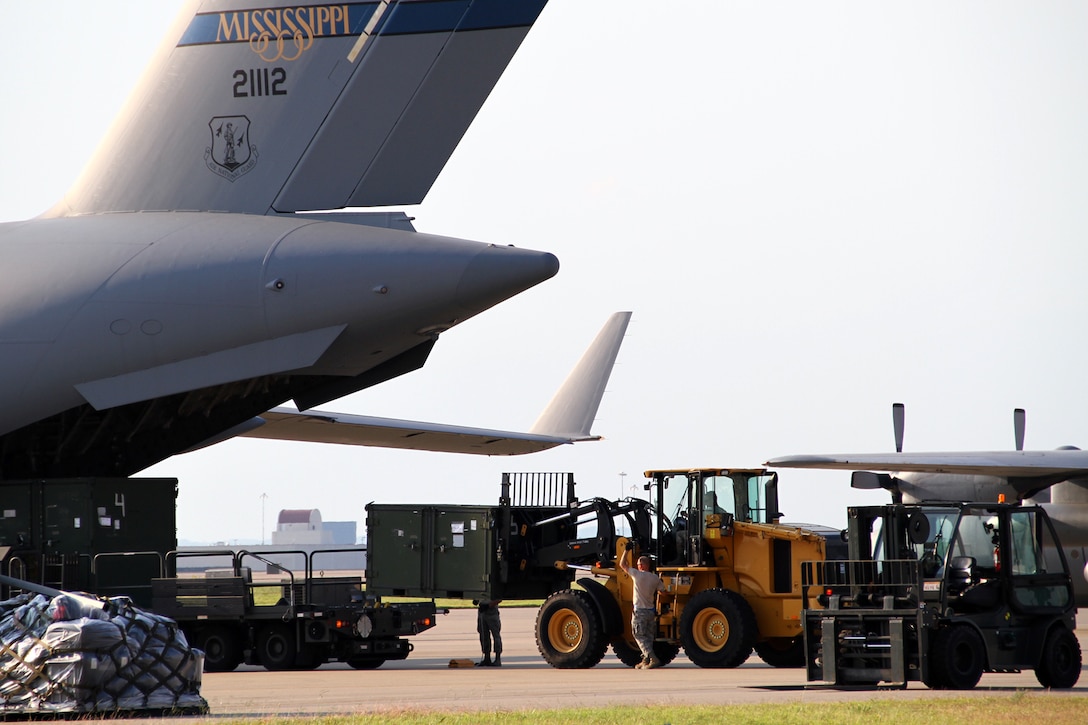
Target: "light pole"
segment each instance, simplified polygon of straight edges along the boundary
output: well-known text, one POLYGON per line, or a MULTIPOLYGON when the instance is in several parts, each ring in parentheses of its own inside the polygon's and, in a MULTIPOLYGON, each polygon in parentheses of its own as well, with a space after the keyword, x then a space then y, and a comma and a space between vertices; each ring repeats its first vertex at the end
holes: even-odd
POLYGON ((260 495, 261 503, 262 516, 261 531, 261 545, 263 546, 265 543, 265 534, 266 530, 265 523, 265 506, 268 496, 265 492, 260 495))
MULTIPOLYGON (((627 474, 624 472, 619 472, 620 484, 620 495, 619 500, 622 500, 624 497, 625 482, 625 478, 627 474)), ((620 521, 620 534, 623 535, 624 521, 622 518, 620 521)))

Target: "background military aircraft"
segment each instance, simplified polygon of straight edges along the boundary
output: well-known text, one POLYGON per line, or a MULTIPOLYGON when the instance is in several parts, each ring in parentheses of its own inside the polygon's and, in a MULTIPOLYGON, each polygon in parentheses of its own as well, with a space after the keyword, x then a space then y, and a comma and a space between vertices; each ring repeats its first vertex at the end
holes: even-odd
MULTIPOLYGON (((1031 447, 1044 449, 1086 440, 1077 400, 1088 339, 1077 333, 1086 299, 1081 272, 1088 266, 1085 160, 1088 5, 968 0, 956 3, 689 2, 666 14, 650 0, 550 0, 421 205, 407 209, 418 231, 550 251, 562 261, 562 274, 457 326, 420 370, 319 407, 340 412, 525 430, 609 312, 637 309, 596 427, 608 437, 593 446, 561 446, 522 460, 238 439, 159 463, 147 473, 180 477, 179 524, 184 539, 261 538, 262 507, 337 509, 349 501, 394 500, 491 502, 501 470, 574 470, 586 494, 642 493, 638 471, 656 467, 756 464, 781 451, 890 450, 884 402, 902 399, 912 407, 911 450, 1008 448, 1007 411, 1019 405, 1032 412, 1031 447)), ((0 81, 0 220, 26 219, 53 205, 73 183, 183 3, 57 0, 5 6, 0 81)), ((842 471, 782 471, 783 507, 788 517, 844 526, 846 505, 887 501, 887 492, 851 490, 842 471)))
POLYGON ((1042 504, 1053 521, 1074 577, 1074 586, 1079 606, 1088 606, 1088 452, 1071 447, 1046 451, 1023 450, 1026 417, 1024 409, 1014 410, 1014 450, 954 452, 903 452, 905 409, 901 403, 892 407, 896 452, 884 454, 795 455, 773 458, 765 464, 773 467, 853 471, 850 485, 859 490, 887 490, 894 500, 909 503, 925 501, 1024 501, 1042 504))

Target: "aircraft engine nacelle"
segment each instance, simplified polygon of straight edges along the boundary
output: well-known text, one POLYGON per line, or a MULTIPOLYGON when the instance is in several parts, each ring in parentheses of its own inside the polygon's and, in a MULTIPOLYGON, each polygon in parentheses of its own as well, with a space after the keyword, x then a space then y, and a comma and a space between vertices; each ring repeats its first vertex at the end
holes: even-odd
POLYGON ((1003 478, 995 476, 910 472, 901 472, 893 474, 881 474, 859 471, 852 474, 852 487, 860 489, 873 489, 882 488, 890 491, 894 497, 900 495, 903 503, 917 503, 925 501, 998 501, 1001 494, 1009 501, 1019 500, 1019 493, 1003 478))
POLYGON ((1088 479, 1081 478, 1079 479, 1073 479, 1055 484, 1049 489, 1050 497, 1050 501, 1055 504, 1088 504, 1088 479))

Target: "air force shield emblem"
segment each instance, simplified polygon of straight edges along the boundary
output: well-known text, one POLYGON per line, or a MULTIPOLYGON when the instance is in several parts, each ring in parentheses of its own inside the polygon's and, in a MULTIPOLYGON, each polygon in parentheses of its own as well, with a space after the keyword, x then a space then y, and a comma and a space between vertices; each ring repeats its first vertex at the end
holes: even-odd
POLYGON ((205 150, 205 161, 208 169, 231 182, 246 174, 256 165, 258 157, 257 147, 251 142, 250 131, 250 121, 245 115, 237 116, 213 117, 209 123, 212 139, 211 146, 205 150))

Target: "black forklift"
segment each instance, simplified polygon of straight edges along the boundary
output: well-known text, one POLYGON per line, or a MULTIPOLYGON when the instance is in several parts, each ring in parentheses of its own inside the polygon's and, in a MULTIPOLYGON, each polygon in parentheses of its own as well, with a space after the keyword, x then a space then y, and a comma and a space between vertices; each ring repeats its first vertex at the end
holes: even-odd
POLYGON ((1075 631, 1075 605, 1068 565, 1047 514, 1041 507, 1001 503, 941 503, 855 507, 848 509, 849 560, 806 562, 802 569, 804 638, 807 680, 838 686, 905 686, 915 680, 935 689, 972 689, 984 672, 1017 672, 1031 668, 1044 688, 1071 688, 1079 680, 1082 658, 1075 631))

